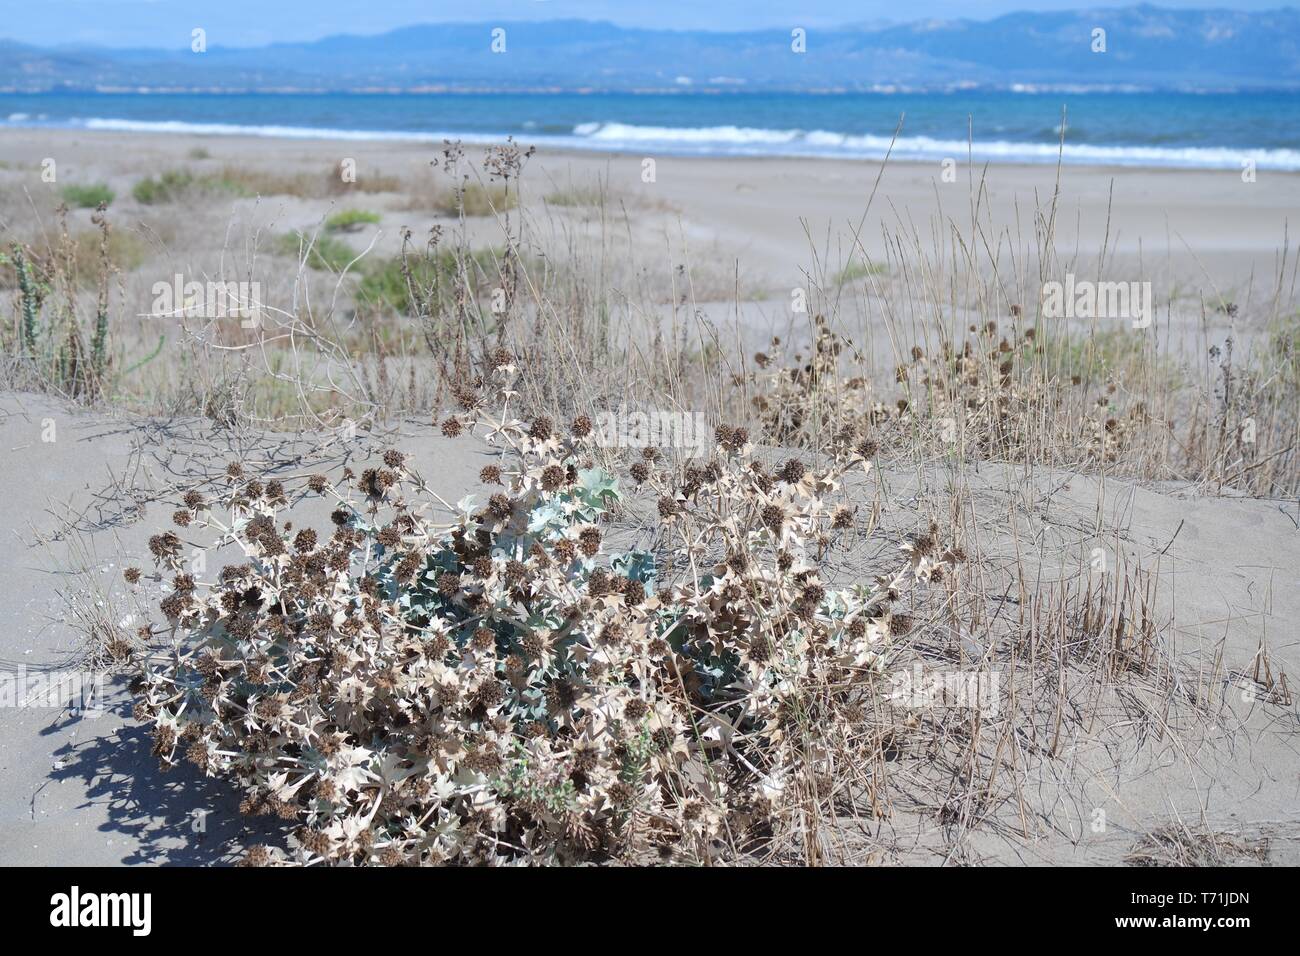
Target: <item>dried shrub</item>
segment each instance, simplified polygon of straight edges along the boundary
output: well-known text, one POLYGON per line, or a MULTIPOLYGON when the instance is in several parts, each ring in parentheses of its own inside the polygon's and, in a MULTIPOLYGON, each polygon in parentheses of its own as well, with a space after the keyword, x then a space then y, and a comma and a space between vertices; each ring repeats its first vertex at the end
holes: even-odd
MULTIPOLYGON (((335 529, 328 538, 287 528, 280 515, 290 491, 231 470, 227 494, 193 512, 190 520, 226 529, 248 556, 207 589, 182 572, 163 606, 175 639, 169 657, 144 675, 137 715, 154 723, 155 751, 166 767, 185 759, 242 787, 249 812, 273 813, 297 825, 288 855, 259 846, 252 862, 371 864, 598 860, 659 852, 696 860, 724 857, 762 834, 826 772, 824 737, 874 695, 889 637, 911 625, 890 609, 904 589, 955 559, 936 545, 907 549, 891 577, 841 591, 823 585, 817 555, 846 525, 830 497, 849 471, 870 467, 851 452, 822 467, 791 462, 771 477, 733 430, 721 429, 713 460, 652 479, 667 540, 681 541, 676 569, 646 551, 608 552, 608 517, 624 496, 617 478, 588 463, 590 429, 575 427, 568 439, 549 421, 520 422, 504 414, 485 424, 455 417, 456 430, 481 426, 510 449, 481 502, 466 498, 451 526, 435 526, 418 500, 429 491, 397 451, 337 488, 320 476, 308 480, 307 489, 331 499, 335 529)), ((154 551, 160 565, 181 573, 179 546, 160 535, 154 551)), ((503 403, 518 369, 504 362, 489 372, 503 403)))

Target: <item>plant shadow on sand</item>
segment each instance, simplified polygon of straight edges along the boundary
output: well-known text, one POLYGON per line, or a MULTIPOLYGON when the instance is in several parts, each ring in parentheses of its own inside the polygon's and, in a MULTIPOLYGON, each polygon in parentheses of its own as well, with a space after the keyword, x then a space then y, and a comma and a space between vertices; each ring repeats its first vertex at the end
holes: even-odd
MULTIPOLYGON (((234 864, 248 843, 277 843, 277 822, 271 818, 246 816, 239 811, 240 795, 223 781, 205 778, 189 764, 165 772, 151 753, 151 735, 147 728, 129 723, 131 707, 125 681, 118 682, 109 693, 110 701, 99 720, 120 724, 110 732, 63 745, 54 751, 55 769, 49 775, 50 782, 80 780, 87 800, 74 809, 82 812, 99 804, 106 818, 97 828, 122 846, 121 864, 202 866, 234 864)), ((66 714, 53 721, 43 734, 54 734, 65 728, 66 714)))

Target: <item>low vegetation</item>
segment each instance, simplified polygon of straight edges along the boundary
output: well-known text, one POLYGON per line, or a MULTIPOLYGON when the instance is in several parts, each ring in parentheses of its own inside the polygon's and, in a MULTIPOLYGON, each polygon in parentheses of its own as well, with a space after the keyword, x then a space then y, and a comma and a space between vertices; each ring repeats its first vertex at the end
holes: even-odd
POLYGON ((325 225, 327 230, 333 232, 355 232, 368 225, 374 225, 380 222, 379 214, 366 210, 352 209, 345 209, 333 214, 327 218, 325 225))
POLYGON ((102 183, 94 184, 72 184, 64 187, 61 192, 64 201, 76 208, 86 208, 93 209, 102 205, 107 206, 113 202, 115 194, 108 186, 102 183))
MULTIPOLYGON (((1095 578, 1087 561, 1107 516, 1056 522, 1036 483, 1079 475, 1273 497, 1300 494, 1300 314, 1282 293, 1250 320, 1263 332, 1249 348, 1228 341, 1180 350, 1143 330, 1046 322, 1035 304, 1043 277, 1063 271, 1050 236, 1036 237, 1030 270, 980 258, 980 244, 954 233, 955 260, 897 235, 880 263, 809 271, 788 329, 756 349, 703 316, 690 262, 653 274, 606 233, 595 247, 566 241, 579 216, 561 215, 550 244, 539 239, 537 211, 601 199, 569 188, 520 204, 526 151, 491 148, 476 169, 449 143, 439 221, 379 253, 341 235, 380 219, 354 199, 313 234, 250 231, 242 267, 267 280, 271 308, 253 325, 212 318, 181 325, 184 345, 159 364, 155 327, 132 328, 120 280, 150 249, 96 213, 96 231, 7 244, 0 279, 12 304, 0 333, 8 385, 52 390, 80 401, 200 417, 221 434, 244 437, 276 429, 322 435, 395 423, 487 449, 476 493, 454 504, 441 500, 405 451, 358 442, 335 473, 270 476, 245 459, 183 491, 174 524, 151 540, 155 570, 130 569, 126 581, 166 584, 157 622, 133 640, 108 641, 104 653, 137 673, 138 710, 165 767, 188 764, 240 791, 245 812, 278 816, 285 839, 248 851, 251 865, 609 862, 818 862, 877 846, 882 823, 910 812, 940 826, 961 863, 967 834, 982 827, 1033 837, 1024 793, 1083 730, 1124 721, 1166 741, 1225 705, 1221 661, 1194 674, 1179 671, 1161 601, 1162 571, 1124 562, 1095 578), (888 677, 921 666, 1007 675, 998 710, 902 707, 888 677), (597 421, 631 407, 680 411, 705 423, 699 446, 602 442, 597 421), (191 560, 199 541, 243 555, 205 578, 191 560), (1046 567, 1045 541, 1078 547, 1077 566, 1046 567)), ((396 186, 379 175, 165 172, 136 184, 135 199, 149 207, 213 194, 331 196, 396 186)), ((1133 851, 1135 862, 1199 856, 1166 834, 1133 851)))

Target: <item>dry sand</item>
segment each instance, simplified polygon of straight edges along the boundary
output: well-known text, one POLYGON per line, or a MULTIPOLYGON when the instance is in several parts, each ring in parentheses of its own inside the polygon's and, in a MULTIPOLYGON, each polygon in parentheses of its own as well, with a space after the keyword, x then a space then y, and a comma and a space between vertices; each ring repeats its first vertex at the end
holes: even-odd
MULTIPOLYGON (((933 815, 900 806, 891 820, 870 827, 874 845, 888 846, 856 861, 1120 864, 1146 834, 1177 822, 1232 836, 1241 862, 1300 862, 1300 772, 1295 703, 1272 700, 1248 676, 1263 639, 1275 674, 1300 672, 1299 598, 1293 572, 1300 563, 1300 503, 1195 497, 1177 488, 1154 489, 1049 471, 1029 478, 1014 466, 983 466, 962 475, 986 533, 981 562, 999 583, 1026 542, 1049 579, 1101 545, 1111 560, 1139 560, 1161 578, 1160 617, 1172 624, 1177 665, 1191 689, 1227 676, 1229 705, 1212 718, 1181 721, 1176 734, 1143 730, 1141 714, 1117 703, 1113 722, 1072 730, 1055 758, 1027 767, 1026 806, 1003 805, 955 848, 950 833, 933 815), (1093 830, 1098 808, 1106 813, 1105 830, 1093 830)), ((278 435, 234 437, 203 422, 121 420, 77 410, 43 396, 10 394, 0 397, 1 477, 9 495, 3 524, 8 546, 0 553, 5 629, 0 661, 8 672, 72 667, 87 621, 100 613, 131 627, 163 593, 156 583, 127 589, 120 574, 129 565, 149 566, 146 538, 162 529, 185 488, 212 489, 227 460, 238 458, 285 478, 357 464, 390 444, 410 452, 439 495, 450 501, 476 486, 475 475, 492 453, 472 438, 446 439, 422 423, 406 422, 388 434, 341 443, 278 435)), ((149 735, 130 718, 130 695, 120 681, 111 683, 100 717, 30 706, 0 709, 0 864, 228 863, 251 837, 274 839, 274 826, 238 815, 238 797, 220 781, 203 781, 189 765, 164 776, 149 753, 149 735)), ((888 499, 902 510, 945 490, 952 476, 937 470, 884 472, 888 499)), ((303 513, 296 521, 323 525, 322 516, 303 513)), ((959 635, 937 634, 934 641, 957 641, 959 635)))

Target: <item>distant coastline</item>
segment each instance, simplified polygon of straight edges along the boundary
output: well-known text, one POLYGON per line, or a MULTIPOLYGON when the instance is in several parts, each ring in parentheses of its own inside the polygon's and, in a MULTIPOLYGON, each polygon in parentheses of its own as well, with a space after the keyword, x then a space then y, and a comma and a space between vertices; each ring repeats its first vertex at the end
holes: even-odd
POLYGON ((674 90, 839 92, 1048 91, 1231 91, 1300 90, 1300 64, 1293 39, 1300 34, 1300 9, 1245 11, 1169 9, 1142 5, 1118 8, 1010 13, 990 20, 956 19, 804 28, 794 10, 789 27, 723 31, 626 27, 603 21, 571 19, 413 24, 376 35, 334 35, 306 42, 275 42, 259 47, 223 46, 220 30, 210 36, 201 28, 168 34, 166 47, 37 46, 0 38, 0 89, 16 91, 274 91, 299 93, 349 91, 452 92, 602 91, 667 93, 674 90))

